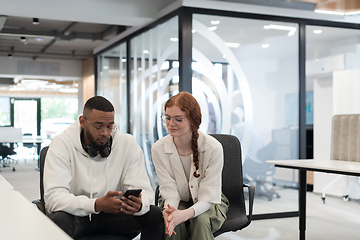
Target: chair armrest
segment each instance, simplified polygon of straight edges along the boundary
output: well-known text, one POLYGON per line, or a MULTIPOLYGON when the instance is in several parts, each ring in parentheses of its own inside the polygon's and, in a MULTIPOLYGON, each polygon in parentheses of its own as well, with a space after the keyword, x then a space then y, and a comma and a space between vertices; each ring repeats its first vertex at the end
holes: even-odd
POLYGON ((42 199, 36 199, 38 200, 33 200, 32 203, 36 205, 39 210, 46 215, 45 206, 45 205, 43 201, 40 200, 42 199))
POLYGON ((158 206, 158 201, 160 194, 159 187, 158 185, 155 191, 155 206, 158 206))
POLYGON ((249 198, 249 208, 248 221, 245 226, 242 227, 244 228, 250 224, 252 220, 253 205, 255 192, 255 188, 254 186, 250 186, 247 184, 243 184, 243 188, 244 187, 248 188, 249 198))

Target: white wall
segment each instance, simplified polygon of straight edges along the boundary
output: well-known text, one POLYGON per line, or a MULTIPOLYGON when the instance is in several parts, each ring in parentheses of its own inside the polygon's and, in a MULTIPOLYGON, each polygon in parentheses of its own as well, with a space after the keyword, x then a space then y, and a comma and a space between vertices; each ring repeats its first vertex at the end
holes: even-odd
POLYGON ((28 58, 16 58, 0 57, 0 77, 5 77, 7 76, 17 78, 39 78, 50 77, 59 81, 66 80, 79 80, 82 76, 82 61, 78 60, 55 60, 49 59, 43 60, 32 60, 28 58))

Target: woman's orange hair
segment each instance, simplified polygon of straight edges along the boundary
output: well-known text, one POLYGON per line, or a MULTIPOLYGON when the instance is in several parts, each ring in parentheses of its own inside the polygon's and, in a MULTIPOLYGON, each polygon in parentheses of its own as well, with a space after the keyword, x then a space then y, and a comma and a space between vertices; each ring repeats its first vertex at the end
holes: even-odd
POLYGON ((196 99, 190 94, 186 92, 181 92, 176 95, 170 98, 165 104, 165 112, 168 107, 177 106, 186 114, 191 123, 192 137, 192 141, 191 146, 193 153, 193 160, 196 170, 193 175, 197 178, 201 175, 196 172, 199 168, 199 159, 198 142, 197 142, 199 135, 198 130, 201 123, 201 110, 199 105, 196 99))

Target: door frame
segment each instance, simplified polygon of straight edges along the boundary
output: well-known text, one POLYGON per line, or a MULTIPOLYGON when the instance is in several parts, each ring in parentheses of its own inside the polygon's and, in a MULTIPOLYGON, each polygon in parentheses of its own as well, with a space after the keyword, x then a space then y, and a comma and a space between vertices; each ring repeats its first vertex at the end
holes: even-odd
POLYGON ((31 100, 32 101, 36 101, 37 103, 37 136, 40 136, 41 128, 40 124, 41 122, 41 98, 26 98, 10 97, 10 116, 11 126, 14 126, 14 105, 15 101, 27 101, 31 100))

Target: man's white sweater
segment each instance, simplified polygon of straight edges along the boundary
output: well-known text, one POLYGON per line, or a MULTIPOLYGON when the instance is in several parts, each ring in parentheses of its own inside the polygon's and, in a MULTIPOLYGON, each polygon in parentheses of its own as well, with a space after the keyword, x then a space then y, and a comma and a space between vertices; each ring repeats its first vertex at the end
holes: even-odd
POLYGON ((53 139, 46 156, 44 171, 44 197, 46 209, 50 212, 63 211, 78 216, 86 216, 91 214, 95 214, 95 200, 102 197, 109 191, 120 191, 124 192, 128 189, 142 188, 142 210, 134 215, 142 215, 148 212, 154 196, 145 167, 143 152, 132 135, 116 132, 112 134, 112 140, 111 153, 107 158, 103 158, 99 155, 92 159, 87 152, 83 149, 80 138, 82 129, 78 117, 77 121, 62 133, 53 139))

